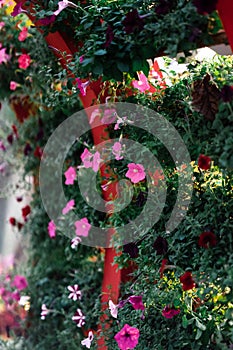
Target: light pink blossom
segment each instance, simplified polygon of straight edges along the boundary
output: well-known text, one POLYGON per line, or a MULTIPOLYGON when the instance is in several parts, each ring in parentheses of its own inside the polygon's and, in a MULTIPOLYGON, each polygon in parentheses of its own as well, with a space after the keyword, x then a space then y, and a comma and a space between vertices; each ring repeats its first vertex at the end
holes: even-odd
POLYGON ((31 57, 27 54, 22 54, 18 59, 19 68, 20 68, 25 70, 26 69, 30 66, 31 61, 31 57))
POLYGON ((81 328, 85 323, 85 317, 80 309, 79 310, 78 308, 76 312, 72 318, 72 319, 77 325, 77 327, 81 328))
POLYGON ((72 2, 65 0, 61 1, 59 1, 58 4, 58 10, 55 11, 54 14, 56 16, 66 8, 69 7, 77 8, 78 6, 72 2))
POLYGON ((76 231, 76 235, 78 236, 82 236, 87 237, 91 228, 91 225, 89 223, 87 218, 85 217, 80 220, 75 222, 76 231))
POLYGON ((7 63, 10 59, 10 54, 9 56, 6 52, 6 48, 2 48, 2 44, 0 42, 0 64, 5 63, 7 63))
POLYGON ((113 300, 109 300, 109 309, 112 316, 112 317, 117 318, 118 312, 118 305, 116 305, 111 301, 113 300))
POLYGON ((1 21, 0 24, 0 30, 5 26, 5 22, 1 21))
POLYGON ((67 289, 71 292, 68 297, 70 299, 74 299, 72 300, 77 301, 78 299, 80 300, 82 296, 82 294, 80 290, 79 291, 79 287, 76 283, 74 286, 68 286, 67 289))
POLYGON ((121 350, 125 350, 134 349, 137 345, 140 334, 138 329, 130 326, 127 324, 124 325, 124 326, 114 337, 118 345, 118 346, 121 350))
POLYGON ((123 159, 122 152, 122 144, 119 142, 115 142, 112 148, 112 152, 115 157, 116 160, 120 160, 123 159))
POLYGON ((69 167, 65 173, 64 174, 66 179, 65 184, 68 185, 73 185, 75 180, 76 180, 76 169, 73 167, 69 167))
POLYGON ((92 341, 93 341, 94 337, 93 332, 91 331, 89 331, 88 336, 89 337, 81 341, 81 345, 86 346, 86 348, 90 349, 92 341))
POLYGON ((23 27, 22 31, 19 33, 18 39, 20 42, 25 41, 28 36, 28 29, 27 27, 23 27))
POLYGON ((62 212, 63 215, 67 214, 69 211, 73 209, 75 205, 75 201, 73 199, 69 201, 63 209, 62 212))
POLYGON ((150 84, 149 86, 148 80, 144 73, 140 72, 141 73, 137 73, 138 75, 139 80, 133 80, 132 83, 133 87, 138 89, 139 91, 143 93, 144 91, 145 93, 145 91, 150 89, 150 84))
POLYGON ((11 81, 10 84, 10 90, 12 90, 12 91, 16 90, 16 89, 19 85, 17 82, 13 81, 11 81))
POLYGON ((81 156, 81 159, 85 168, 91 168, 92 166, 92 160, 91 160, 93 155, 92 154, 87 148, 85 148, 81 156))
POLYGON ((110 124, 114 122, 116 120, 117 116, 116 110, 113 108, 106 108, 104 111, 103 118, 102 116, 101 122, 104 124, 110 124))
POLYGON ((48 227, 48 233, 50 237, 51 238, 55 238, 56 236, 56 226, 53 220, 49 222, 48 227))
POLYGON ((97 172, 99 168, 99 165, 101 161, 100 156, 100 154, 97 150, 93 156, 93 161, 92 168, 94 172, 97 172))
POLYGON ((139 164, 131 163, 128 164, 128 169, 129 169, 126 174, 126 178, 127 176, 133 183, 137 183, 145 179, 146 176, 143 165, 139 164))
POLYGON ((79 237, 74 237, 71 241, 71 248, 74 249, 81 243, 81 238, 79 237))
POLYGON ((114 127, 114 130, 116 130, 120 129, 120 126, 126 124, 127 117, 126 116, 122 118, 118 117, 117 121, 114 127))
POLYGON ((45 318, 48 314, 50 311, 46 306, 46 304, 42 304, 41 311, 41 320, 45 320, 45 318))

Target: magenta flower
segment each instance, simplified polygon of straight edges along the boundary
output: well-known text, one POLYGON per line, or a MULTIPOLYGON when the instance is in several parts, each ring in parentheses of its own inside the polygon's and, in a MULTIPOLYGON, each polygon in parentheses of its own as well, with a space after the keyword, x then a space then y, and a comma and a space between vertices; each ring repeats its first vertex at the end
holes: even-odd
POLYGON ((48 227, 48 233, 50 237, 51 238, 55 238, 56 236, 56 226, 53 220, 49 222, 48 227))
POLYGON ((114 337, 118 345, 118 346, 121 350, 125 350, 134 349, 137 345, 140 334, 138 329, 130 326, 127 324, 124 325, 124 326, 114 337))
POLYGON ((79 78, 76 78, 76 81, 78 89, 79 89, 82 96, 86 96, 86 91, 87 87, 90 83, 90 81, 81 82, 83 81, 79 78))
POLYGON ((45 26, 46 26, 54 22, 56 18, 56 16, 54 15, 52 15, 41 19, 38 21, 40 25, 45 26))
POLYGON ((73 167, 69 167, 65 173, 64 174, 66 179, 65 184, 68 185, 73 185, 76 178, 76 169, 73 167))
POLYGON ((10 54, 9 56, 6 52, 6 48, 2 48, 2 44, 0 42, 0 64, 8 62, 10 59, 10 54))
POLYGON ((144 73, 140 72, 141 73, 137 73, 138 75, 139 80, 137 81, 138 80, 133 80, 132 83, 133 87, 138 89, 139 91, 143 93, 144 92, 150 89, 150 84, 149 86, 148 80, 144 73))
POLYGON ((27 27, 23 27, 23 28, 18 37, 18 39, 20 42, 25 41, 28 36, 28 29, 27 27))
POLYGON ((22 5, 23 5, 23 1, 22 1, 15 5, 14 9, 13 7, 13 12, 11 14, 12 17, 14 17, 20 14, 21 13, 27 13, 27 11, 25 10, 23 10, 22 5))
POLYGON ((70 300, 72 297, 73 301, 77 301, 79 299, 80 301, 82 294, 80 290, 79 291, 79 287, 76 283, 74 286, 68 286, 67 289, 71 292, 68 297, 70 300))
POLYGON ((71 248, 74 249, 81 243, 81 238, 80 237, 76 237, 72 239, 71 242, 71 248))
POLYGON ((24 70, 28 68, 31 62, 31 57, 27 54, 22 54, 18 59, 19 68, 24 69, 24 70))
POLYGON ((170 319, 179 314, 180 313, 180 309, 177 309, 171 308, 168 306, 167 306, 162 310, 162 314, 165 318, 170 319))
POLYGON ((85 317, 80 309, 77 309, 76 313, 75 314, 72 318, 72 319, 77 325, 77 327, 82 327, 85 323, 85 317))
POLYGON ((83 218, 80 220, 75 222, 76 231, 76 235, 78 236, 82 236, 87 237, 89 232, 91 228, 91 225, 89 223, 87 218, 83 218))
POLYGON ((81 341, 81 345, 86 346, 86 348, 90 349, 92 341, 93 341, 94 337, 93 332, 91 331, 89 331, 88 336, 89 337, 81 341))
POLYGON ((142 301, 142 296, 130 296, 128 300, 132 305, 135 310, 145 310, 145 307, 142 301))
POLYGON ((42 304, 41 311, 41 319, 44 320, 45 320, 45 318, 48 314, 50 311, 46 306, 45 304, 42 304))
POLYGON ((17 82, 13 81, 11 81, 10 84, 10 90, 12 90, 12 91, 16 90, 16 89, 19 85, 17 82))
POLYGON ((130 163, 128 165, 128 170, 125 176, 129 178, 133 183, 137 183, 141 181, 142 180, 144 180, 146 175, 144 169, 143 165, 140 164, 130 163))
POLYGON ((120 160, 123 159, 122 152, 122 144, 119 142, 115 142, 112 148, 112 152, 115 157, 116 160, 120 160))
POLYGON ((63 209, 62 212, 63 215, 67 214, 69 211, 73 209, 75 205, 75 201, 73 199, 69 201, 63 209))
POLYGON ((22 290, 26 288, 27 288, 28 284, 28 283, 25 277, 20 275, 16 275, 14 278, 13 283, 12 281, 12 286, 16 287, 18 290, 22 290))
POLYGON ((112 316, 112 317, 117 318, 118 312, 118 305, 115 305, 112 300, 109 300, 109 309, 112 316))
POLYGON ((92 153, 90 152, 89 151, 87 148, 85 148, 81 156, 81 159, 85 168, 90 168, 92 167, 92 163, 91 159, 92 157, 92 153))

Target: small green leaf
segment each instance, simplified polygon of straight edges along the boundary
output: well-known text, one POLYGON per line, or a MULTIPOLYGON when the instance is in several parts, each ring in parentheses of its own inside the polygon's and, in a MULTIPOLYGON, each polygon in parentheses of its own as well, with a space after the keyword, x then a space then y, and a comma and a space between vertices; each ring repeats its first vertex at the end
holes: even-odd
POLYGON ((123 72, 128 72, 129 70, 129 65, 127 63, 119 61, 118 63, 117 61, 117 66, 120 71, 123 72))
POLYGON ((106 54, 107 52, 107 51, 103 49, 98 49, 100 50, 95 51, 94 55, 98 56, 102 56, 106 54))

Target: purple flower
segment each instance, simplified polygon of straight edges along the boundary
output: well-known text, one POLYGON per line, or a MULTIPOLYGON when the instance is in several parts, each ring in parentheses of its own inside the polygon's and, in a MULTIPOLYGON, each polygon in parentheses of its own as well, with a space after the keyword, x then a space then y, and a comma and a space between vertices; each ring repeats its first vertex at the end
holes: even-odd
POLYGON ((179 314, 180 313, 180 309, 171 308, 168 306, 167 306, 162 310, 162 314, 165 318, 170 319, 179 314))
POLYGON ((12 286, 16 287, 18 290, 22 290, 26 288, 27 288, 28 284, 26 279, 25 277, 20 275, 16 275, 14 278, 13 283, 12 281, 12 286))
POLYGON ((157 253, 157 255, 163 255, 167 253, 168 249, 168 243, 166 239, 160 236, 158 236, 153 245, 153 246, 157 253))
POLYGON ((139 15, 137 9, 133 9, 133 10, 127 13, 125 18, 122 22, 123 26, 124 24, 124 29, 127 34, 129 34, 135 32, 136 30, 141 31, 143 28, 144 27, 143 20, 139 15))
POLYGON ((135 310, 145 310, 145 307, 142 301, 142 296, 130 296, 128 300, 132 305, 135 310))
POLYGON ((17 4, 15 6, 12 13, 11 14, 12 17, 14 17, 21 13, 27 13, 27 11, 25 10, 23 10, 22 5, 23 5, 23 1, 22 1, 17 4))
POLYGON ((123 246, 123 251, 124 253, 128 253, 129 254, 131 258, 136 258, 138 257, 139 249, 135 243, 133 242, 126 244, 123 246))
POLYGON ((83 81, 79 78, 74 79, 76 80, 77 86, 82 96, 86 96, 86 91, 87 87, 90 83, 90 81, 88 80, 84 82, 81 82, 83 81))
POLYGON ((56 18, 56 17, 53 13, 53 15, 43 18, 39 20, 39 24, 43 26, 46 26, 54 22, 56 18))
POLYGON ((233 86, 226 85, 225 84, 221 90, 221 96, 223 101, 226 102, 231 102, 233 99, 233 86))
POLYGON ((72 318, 72 319, 77 325, 77 327, 81 328, 85 323, 85 317, 80 309, 79 310, 78 308, 76 312, 72 318))
POLYGON ((73 301, 75 301, 79 299, 80 301, 82 294, 80 290, 79 291, 79 287, 76 283, 74 286, 68 286, 67 289, 71 292, 68 297, 70 300, 72 297, 73 301))
POLYGON ((134 349, 137 345, 140 334, 138 329, 130 326, 127 324, 124 325, 124 326, 114 337, 117 343, 119 348, 122 350, 134 349))
POLYGON ((193 5, 197 8, 197 12, 200 14, 204 15, 209 14, 216 10, 216 8, 218 0, 193 0, 193 5))
POLYGON ((160 0, 158 4, 155 9, 156 14, 161 15, 165 15, 170 12, 173 7, 173 1, 169 0, 170 1, 166 0, 160 0))

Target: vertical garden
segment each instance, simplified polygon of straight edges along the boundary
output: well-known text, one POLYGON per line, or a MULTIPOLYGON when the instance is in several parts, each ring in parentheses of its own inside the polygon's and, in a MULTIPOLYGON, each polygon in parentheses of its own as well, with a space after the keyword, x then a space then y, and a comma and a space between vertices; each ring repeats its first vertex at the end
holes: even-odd
MULTIPOLYGON (((0 197, 14 196, 22 214, 5 218, 14 233, 25 245, 16 252, 14 260, 0 267, 0 349, 41 350, 109 349, 196 350, 225 350, 233 348, 233 267, 233 198, 232 194, 233 184, 233 55, 223 56, 212 52, 211 59, 199 60, 195 55, 198 48, 215 45, 218 40, 227 40, 219 14, 221 1, 212 0, 150 0, 24 1, 1 0, 0 5, 0 97, 1 101, 0 138, 0 197), (21 190, 30 194, 25 205, 21 190)), ((225 28, 230 43, 229 28, 225 28)))

